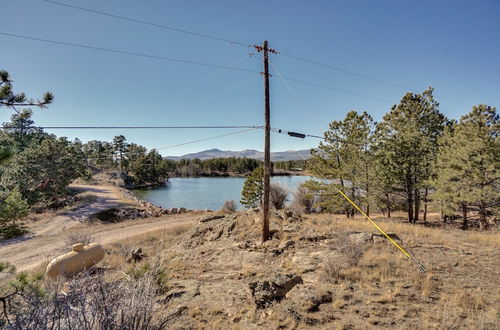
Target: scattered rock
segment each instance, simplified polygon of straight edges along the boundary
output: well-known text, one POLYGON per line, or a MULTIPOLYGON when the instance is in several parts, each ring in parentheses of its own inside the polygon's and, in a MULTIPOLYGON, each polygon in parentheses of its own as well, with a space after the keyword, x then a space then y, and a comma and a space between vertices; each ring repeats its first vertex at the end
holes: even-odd
POLYGON ((255 281, 249 283, 250 292, 254 302, 258 308, 264 308, 273 302, 282 300, 291 289, 298 284, 303 283, 302 278, 300 276, 292 274, 278 274, 271 279, 255 281))
POLYGON ((172 208, 168 211, 173 214, 177 214, 178 213, 178 209, 176 208, 172 208))
POLYGON ((147 256, 146 255, 142 250, 142 248, 137 248, 132 250, 131 255, 127 260, 128 263, 141 261, 143 259, 147 256))
POLYGON ((162 304, 168 303, 175 299, 180 300, 175 303, 183 302, 187 302, 200 294, 200 289, 198 281, 188 280, 173 285, 171 289, 167 292, 161 302, 162 304))
POLYGON ((225 215, 210 215, 202 217, 199 220, 199 222, 204 223, 209 222, 215 220, 221 219, 225 217, 225 215))
POLYGON ((351 241, 353 243, 358 244, 369 243, 373 242, 372 234, 368 233, 356 232, 347 232, 348 237, 351 241))
POLYGON ((282 242, 281 242, 278 247, 279 249, 283 250, 291 248, 295 246, 295 241, 291 240, 287 240, 282 242))
POLYGON ((187 211, 187 209, 183 207, 180 207, 178 211, 179 214, 184 213, 188 212, 187 211))
POLYGON ((328 291, 322 291, 318 290, 315 286, 309 285, 297 285, 291 290, 286 294, 286 298, 292 301, 301 311, 306 312, 313 312, 318 311, 320 305, 323 304, 332 302, 332 292, 328 291))

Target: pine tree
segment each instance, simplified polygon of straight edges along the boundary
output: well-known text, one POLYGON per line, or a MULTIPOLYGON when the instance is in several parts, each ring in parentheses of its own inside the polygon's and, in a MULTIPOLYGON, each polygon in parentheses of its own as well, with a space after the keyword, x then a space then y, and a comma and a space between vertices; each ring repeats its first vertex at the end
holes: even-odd
POLYGON ((5 200, 0 204, 0 239, 8 239, 19 235, 23 233, 24 229, 19 225, 15 221, 26 216, 29 212, 29 207, 28 203, 24 200, 21 194, 17 188, 12 190, 5 200))
MULTIPOLYGON (((18 93, 14 93, 12 87, 12 80, 8 72, 4 70, 0 70, 0 107, 5 106, 15 111, 20 119, 31 117, 31 110, 27 109, 18 109, 21 107, 28 107, 33 106, 43 108, 52 102, 54 97, 51 93, 47 92, 42 96, 42 99, 37 100, 31 99, 27 99, 26 95, 22 92, 18 93)), ((1 142, 4 138, 0 137, 0 165, 13 156, 15 152, 13 146, 3 146, 1 142)), ((12 123, 16 126, 22 125, 22 122, 15 122, 13 117, 12 123)), ((17 136, 13 144, 17 144, 22 143, 17 136)), ((23 133, 23 129, 16 129, 22 133, 23 133)))
MULTIPOLYGON (((341 188, 352 200, 364 206, 367 214, 370 214, 370 201, 373 193, 374 173, 372 148, 375 124, 372 117, 366 112, 360 113, 350 110, 343 121, 334 121, 330 123, 329 130, 324 133, 325 141, 319 144, 318 150, 313 151, 313 161, 314 167, 319 169, 323 174, 330 178, 339 180, 341 188)), ((348 217, 353 215, 354 207, 338 194, 332 194, 328 199, 325 195, 323 202, 326 206, 327 200, 343 209, 348 217)), ((311 189, 326 189, 326 185, 311 185, 311 189)), ((327 209, 335 209, 335 206, 331 205, 327 209)))
POLYGON ((486 228, 488 215, 498 212, 500 204, 500 118, 496 111, 496 108, 484 105, 473 106, 472 111, 468 114, 464 115, 454 127, 448 130, 441 140, 442 145, 437 162, 438 175, 435 181, 436 191, 435 197, 440 199, 443 213, 451 213, 459 209, 463 212, 463 229, 468 227, 467 211, 475 210, 479 213, 481 230, 486 228))
POLYGON ((409 222, 414 223, 418 222, 422 196, 424 194, 424 203, 427 199, 426 194, 428 193, 429 181, 435 174, 434 168, 438 147, 438 141, 443 133, 447 119, 438 109, 439 105, 434 99, 431 87, 420 94, 408 93, 404 95, 399 104, 394 106, 383 118, 382 122, 377 125, 377 154, 383 157, 381 164, 385 167, 381 169, 388 178, 396 180, 394 187, 398 193, 405 196, 409 222))
POLYGON ((129 145, 126 142, 126 138, 122 135, 118 135, 120 136, 115 136, 112 143, 113 145, 113 149, 118 155, 120 170, 121 171, 123 171, 124 167, 124 155, 128 150, 129 145))
POLYGON ((247 208, 256 207, 254 206, 261 205, 263 193, 263 167, 258 167, 245 179, 242 190, 240 203, 247 208))

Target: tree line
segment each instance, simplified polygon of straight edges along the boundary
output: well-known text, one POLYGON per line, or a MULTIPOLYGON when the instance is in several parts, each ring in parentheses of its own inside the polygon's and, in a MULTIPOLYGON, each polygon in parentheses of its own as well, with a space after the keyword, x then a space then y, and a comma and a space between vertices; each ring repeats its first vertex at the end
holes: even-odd
POLYGON ((439 111, 439 104, 434 98, 433 89, 429 88, 421 93, 406 93, 398 104, 394 105, 377 124, 367 112, 350 111, 343 120, 332 121, 324 135, 324 140, 317 148, 312 150, 313 157, 309 163, 309 170, 319 176, 334 180, 330 184, 316 180, 305 183, 310 199, 315 199, 315 206, 325 211, 343 213, 349 217, 354 215, 354 207, 334 191, 332 183, 337 185, 356 203, 362 206, 368 215, 373 207, 390 217, 393 211, 404 210, 410 223, 427 220, 429 208, 440 211, 443 221, 460 213, 464 230, 469 226, 468 218, 472 215, 479 219, 480 228, 486 228, 488 217, 497 217, 500 204, 500 144, 499 137, 500 121, 495 107, 481 104, 473 107, 471 111, 457 120, 449 119, 439 111))
MULTIPOLYGON (((499 117, 494 107, 483 105, 474 106, 471 111, 458 120, 448 119, 439 110, 439 105, 433 95, 433 89, 429 88, 421 93, 407 93, 377 124, 367 112, 350 111, 343 120, 332 121, 317 149, 312 150, 313 158, 306 164, 309 172, 323 175, 339 186, 354 201, 363 207, 368 214, 375 208, 390 217, 393 211, 406 210, 408 222, 426 221, 430 207, 440 211, 443 221, 461 214, 463 227, 467 229, 471 217, 479 218, 481 229, 486 227, 488 218, 498 217, 500 203, 499 170, 500 166, 499 117)), ((53 95, 47 92, 39 99, 28 99, 24 93, 15 93, 8 72, 0 70, 0 108, 7 108, 13 111, 10 122, 4 123, 0 133, 0 239, 12 237, 23 231, 16 221, 26 215, 34 207, 46 207, 67 195, 67 186, 78 177, 89 178, 98 171, 118 171, 126 173, 133 181, 133 185, 161 184, 170 176, 230 175, 237 174, 246 175, 258 171, 262 161, 247 158, 185 159, 174 161, 163 158, 155 149, 148 150, 143 146, 128 142, 123 135, 115 136, 112 142, 94 140, 84 143, 47 133, 33 124, 31 107, 44 108, 53 101, 53 95)), ((314 180, 306 183, 301 189, 301 198, 308 207, 354 216, 354 208, 334 191, 332 186, 323 180, 314 180)), ((305 161, 273 161, 273 171, 291 171, 306 168, 305 161)), ((258 185, 249 190, 260 191, 258 185)), ((251 196, 249 205, 255 202, 251 196)))

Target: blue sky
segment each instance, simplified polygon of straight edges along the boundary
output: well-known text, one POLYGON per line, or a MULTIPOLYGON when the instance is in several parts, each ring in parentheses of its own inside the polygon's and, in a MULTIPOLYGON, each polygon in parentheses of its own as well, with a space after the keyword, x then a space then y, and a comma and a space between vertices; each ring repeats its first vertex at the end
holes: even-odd
MULTIPOLYGON (((65 3, 252 44, 259 44, 266 39, 277 50, 418 90, 433 86, 442 112, 455 119, 469 111, 472 104, 484 103, 498 107, 500 103, 500 1, 403 1, 399 0, 363 1, 205 1, 191 1, 59 0, 65 3)), ((47 110, 35 110, 35 123, 41 126, 130 125, 263 125, 263 82, 258 74, 191 65, 12 38, 0 34, 0 68, 7 70, 15 80, 15 89, 35 98, 47 90, 54 93, 55 101, 47 110)), ((3 1, 1 32, 223 65, 228 65, 262 71, 261 56, 248 56, 252 50, 241 46, 133 23, 59 6, 40 0, 3 1)), ((272 126, 302 132, 321 135, 330 121, 340 119, 351 109, 368 111, 377 121, 405 93, 404 89, 317 66, 278 54, 271 57, 275 66, 282 75, 392 101, 386 102, 287 81, 293 95, 275 73, 271 79, 272 126)), ((114 135, 123 134, 131 141, 154 149, 231 132, 227 130, 144 130, 140 131, 110 130, 106 131, 52 131, 57 134, 87 141, 93 139, 111 140, 114 135)), ((263 132, 258 130, 161 151, 165 155, 179 155, 211 148, 238 150, 263 148, 263 132)), ((278 135, 272 135, 272 151, 312 148, 319 142, 313 139, 300 140, 278 135)), ((2 108, 0 122, 7 121, 12 113, 2 108)))

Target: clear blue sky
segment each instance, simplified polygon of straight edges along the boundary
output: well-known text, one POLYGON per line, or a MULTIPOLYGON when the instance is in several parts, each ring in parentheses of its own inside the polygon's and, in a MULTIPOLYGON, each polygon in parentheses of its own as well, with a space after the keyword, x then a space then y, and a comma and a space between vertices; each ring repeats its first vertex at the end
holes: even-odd
MULTIPOLYGON (((259 44, 266 39, 278 50, 419 90, 431 85, 435 88, 441 111, 456 119, 470 110, 470 104, 484 103, 498 107, 500 103, 500 1, 403 1, 399 0, 363 1, 204 1, 191 1, 59 0, 66 3, 252 44, 259 44)), ((261 77, 254 74, 69 47, 7 37, 0 34, 0 67, 10 72, 15 81, 15 89, 35 98, 47 90, 54 93, 55 101, 47 110, 35 110, 35 123, 40 126, 117 125, 263 125, 263 86, 261 77)), ((224 65, 229 65, 261 71, 261 56, 249 57, 247 48, 88 13, 38 0, 2 1, 2 32, 224 65)), ((368 111, 378 121, 390 107, 390 103, 290 82, 295 98, 275 73, 271 80, 272 126, 321 135, 330 121, 343 118, 348 110, 368 111)), ((406 90, 273 54, 272 61, 283 75, 388 100, 397 103, 406 90)), ((131 142, 157 148, 230 132, 226 130, 136 131, 52 131, 57 134, 87 141, 93 139, 111 140, 114 135, 123 134, 131 142)), ((262 150, 263 138, 260 130, 162 151, 166 155, 177 155, 212 148, 237 150, 246 149, 262 150)), ((272 135, 272 151, 316 147, 318 140, 302 140, 272 135)), ((7 121, 12 113, 2 108, 0 122, 7 121)))

